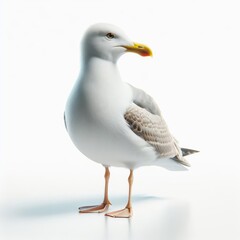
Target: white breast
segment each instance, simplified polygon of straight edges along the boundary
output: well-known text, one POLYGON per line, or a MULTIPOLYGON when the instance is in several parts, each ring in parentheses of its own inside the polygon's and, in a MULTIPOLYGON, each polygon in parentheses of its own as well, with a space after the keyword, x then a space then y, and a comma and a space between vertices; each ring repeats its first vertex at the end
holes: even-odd
POLYGON ((129 128, 123 116, 126 110, 132 101, 132 93, 128 85, 122 82, 119 75, 115 64, 103 60, 93 59, 75 85, 67 102, 65 113, 68 132, 75 146, 85 155, 92 160, 107 166, 114 166, 132 168, 143 165, 149 165, 157 158, 151 146, 142 139, 133 133, 129 128))

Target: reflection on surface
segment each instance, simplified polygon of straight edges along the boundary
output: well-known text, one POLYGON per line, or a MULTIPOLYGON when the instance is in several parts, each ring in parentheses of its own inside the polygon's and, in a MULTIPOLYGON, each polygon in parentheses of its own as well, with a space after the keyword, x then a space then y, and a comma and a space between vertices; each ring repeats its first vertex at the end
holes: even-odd
POLYGON ((184 202, 180 202, 166 199, 153 199, 143 203, 135 204, 135 209, 133 218, 127 220, 125 219, 106 219, 105 226, 106 232, 105 239, 109 240, 112 239, 149 239, 153 240, 162 239, 167 240, 188 239, 188 232, 189 210, 188 204, 184 202))
MULTIPOLYGON (((78 199, 66 200, 62 200, 40 203, 26 203, 19 206, 19 205, 12 206, 8 206, 5 210, 6 215, 10 216, 14 218, 37 217, 44 217, 65 214, 76 213, 80 206, 90 205, 94 205, 98 204, 102 202, 102 196, 95 196, 93 197, 83 197, 78 199)), ((132 198, 134 204, 135 203, 144 202, 152 200, 163 200, 163 198, 153 196, 149 196, 137 195, 132 198)), ((119 196, 111 198, 111 202, 112 202, 114 206, 121 206, 126 200, 126 196, 119 196)))
MULTIPOLYGON (((187 240, 189 213, 188 203, 175 200, 149 196, 140 196, 133 196, 134 216, 130 219, 119 219, 106 217, 102 214, 78 214, 77 210, 79 205, 94 204, 101 202, 101 197, 85 198, 72 201, 63 201, 40 204, 28 204, 28 206, 19 206, 12 210, 5 222, 6 232, 9 230, 12 235, 25 236, 25 239, 31 239, 36 235, 40 237, 42 233, 39 228, 39 224, 49 234, 43 239, 67 239, 95 239, 103 240, 121 239, 134 240, 149 239, 153 240, 158 239, 171 240, 182 239, 187 240), (57 227, 58 231, 55 231, 57 227)), ((123 197, 116 197, 112 199, 113 206, 110 211, 121 208, 126 199, 123 197)), ((14 237, 8 239, 15 239, 14 237)))

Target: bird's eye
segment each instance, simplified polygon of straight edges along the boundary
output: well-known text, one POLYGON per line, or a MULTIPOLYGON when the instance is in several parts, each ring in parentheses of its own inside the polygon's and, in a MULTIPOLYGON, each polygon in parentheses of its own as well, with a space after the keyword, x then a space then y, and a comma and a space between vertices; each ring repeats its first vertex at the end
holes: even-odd
POLYGON ((116 36, 112 33, 107 33, 106 36, 108 39, 112 39, 116 36))

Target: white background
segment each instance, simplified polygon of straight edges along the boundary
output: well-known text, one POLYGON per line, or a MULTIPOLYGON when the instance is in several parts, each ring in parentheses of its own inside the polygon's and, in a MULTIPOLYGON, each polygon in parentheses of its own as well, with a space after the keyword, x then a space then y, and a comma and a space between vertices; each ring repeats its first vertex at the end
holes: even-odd
MULTIPOLYGON (((240 116, 239 112, 240 50, 240 9, 238 1, 191 0, 175 1, 118 1, 70 0, 66 1, 46 0, 1 1, 1 69, 0 74, 1 132, 0 172, 1 188, 1 239, 59 239, 138 239, 162 239, 166 240, 187 239, 229 239, 234 240, 240 238, 240 188, 239 129, 240 116), (133 54, 127 54, 121 58, 118 64, 124 81, 144 89, 156 99, 172 132, 184 147, 199 149, 201 153, 187 157, 192 166, 188 172, 172 172, 156 167, 139 168, 135 173, 133 194, 134 216, 131 220, 106 218, 101 214, 79 215, 76 209, 82 205, 100 203, 102 199, 104 169, 99 165, 89 160, 76 150, 64 129, 63 116, 65 102, 80 69, 80 40, 86 28, 95 22, 109 22, 123 28, 133 41, 144 43, 151 47, 154 54, 154 58, 142 58, 133 54)), ((110 198, 113 204, 111 211, 124 206, 127 198, 127 184, 128 170, 111 167, 110 198)))

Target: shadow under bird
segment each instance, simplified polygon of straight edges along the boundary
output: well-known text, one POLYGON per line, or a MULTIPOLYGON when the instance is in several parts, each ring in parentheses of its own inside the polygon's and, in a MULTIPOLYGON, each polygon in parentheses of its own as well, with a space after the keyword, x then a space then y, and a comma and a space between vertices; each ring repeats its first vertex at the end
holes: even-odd
POLYGON ((73 88, 67 101, 64 115, 65 125, 68 133, 73 143, 85 156, 94 161, 101 164, 105 167, 105 188, 103 201, 100 205, 80 208, 80 213, 105 212, 111 204, 108 197, 108 186, 110 175, 109 167, 123 167, 130 170, 130 174, 128 179, 129 185, 129 194, 127 204, 125 208, 117 211, 107 213, 106 216, 124 218, 132 217, 132 207, 131 198, 133 178, 133 171, 137 168, 143 166, 157 165, 173 171, 185 170, 189 163, 185 160, 184 156, 197 152, 196 150, 181 148, 176 140, 171 134, 154 99, 142 90, 134 87, 127 83, 123 82, 117 67, 117 62, 120 56, 128 52, 136 53, 142 56, 152 56, 152 51, 145 45, 133 42, 125 34, 122 30, 117 27, 110 24, 99 23, 89 27, 82 40, 82 70, 73 88))

